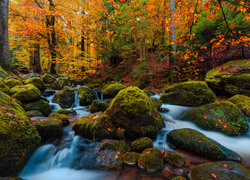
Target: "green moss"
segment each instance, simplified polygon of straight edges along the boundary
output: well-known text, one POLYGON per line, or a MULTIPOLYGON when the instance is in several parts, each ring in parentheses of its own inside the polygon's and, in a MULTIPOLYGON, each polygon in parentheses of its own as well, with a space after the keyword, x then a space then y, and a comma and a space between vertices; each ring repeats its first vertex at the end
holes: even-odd
POLYGON ((142 137, 144 138, 140 138, 132 142, 131 145, 132 150, 133 150, 140 153, 144 150, 148 148, 152 148, 153 147, 153 143, 152 140, 146 137, 142 137))
POLYGON ((115 84, 108 85, 103 91, 104 96, 107 98, 114 98, 119 92, 120 91, 123 89, 124 89, 128 86, 123 85, 119 83, 113 83, 115 84))
POLYGON ((140 154, 135 152, 126 152, 124 158, 124 163, 131 165, 137 164, 138 162, 138 161, 140 154))
POLYGON ((54 120, 59 121, 62 127, 68 126, 70 123, 70 122, 67 115, 63 114, 59 114, 54 112, 55 113, 51 113, 49 116, 50 119, 54 120))
POLYGON ((162 105, 162 100, 161 100, 157 98, 153 97, 152 99, 151 97, 153 105, 155 106, 158 111, 161 107, 162 105))
POLYGON ((109 106, 109 104, 103 101, 94 100, 90 106, 88 107, 90 108, 88 108, 91 113, 99 112, 102 111, 102 112, 106 110, 109 106))
POLYGON ((49 107, 49 103, 42 99, 40 99, 37 101, 25 104, 23 104, 23 109, 24 107, 25 111, 29 111, 36 110, 40 112, 45 116, 48 116, 52 111, 50 105, 49 107))
POLYGON ((61 91, 63 92, 56 93, 53 99, 53 102, 58 104, 63 108, 70 108, 74 102, 74 99, 75 93, 73 88, 68 88, 70 89, 65 89, 61 91))
POLYGON ((13 78, 9 78, 5 80, 5 84, 10 88, 12 88, 16 86, 20 86, 23 85, 23 81, 21 79, 13 78))
POLYGON ((116 138, 119 139, 126 139, 125 130, 126 129, 118 128, 117 127, 116 134, 116 138))
POLYGON ((185 163, 184 159, 179 153, 171 151, 166 151, 166 157, 164 158, 166 162, 167 163, 171 165, 179 168, 184 166, 185 163))
POLYGON ((17 99, 23 103, 35 101, 39 99, 41 95, 41 91, 35 86, 32 84, 26 84, 28 85, 16 86, 12 88, 11 88, 10 92, 13 96, 13 97, 17 99))
POLYGON ((0 120, 1 118, 0 125, 0 159, 1 159, 0 163, 1 175, 6 176, 12 176, 17 174, 24 166, 33 150, 39 145, 40 141, 40 137, 38 133, 27 117, 25 112, 21 106, 12 98, 4 93, 0 92, 0 120))
POLYGON ((193 122, 199 126, 200 127, 206 129, 213 130, 225 133, 227 135, 240 135, 241 133, 245 133, 247 130, 247 118, 236 105, 230 102, 226 101, 222 102, 217 102, 206 105, 193 109, 187 111, 183 113, 182 118, 183 119, 193 122))
POLYGON ((111 140, 115 135, 115 127, 114 129, 112 122, 106 117, 108 116, 97 114, 92 114, 92 115, 85 117, 83 117, 79 120, 75 122, 74 122, 72 127, 75 132, 80 135, 86 138, 91 139, 95 139, 99 140, 106 139, 110 138, 111 140))
POLYGON ((193 180, 212 180, 216 179, 221 180, 225 179, 236 180, 249 180, 250 174, 249 170, 243 166, 237 163, 229 161, 223 161, 221 162, 214 162, 202 164, 197 166, 193 168, 190 174, 190 178, 193 180))
POLYGON ((181 176, 177 176, 171 179, 172 180, 187 180, 187 179, 181 176))
POLYGON ((31 110, 33 111, 26 111, 27 116, 30 117, 35 117, 40 116, 40 117, 44 116, 41 112, 36 110, 31 110))
POLYGON ((68 110, 64 109, 60 109, 53 112, 59 114, 72 115, 76 115, 77 114, 75 110, 74 109, 68 110))
POLYGON ((250 117, 250 97, 242 95, 236 95, 232 97, 227 100, 228 101, 232 102, 233 103, 238 107, 239 107, 242 112, 248 117, 250 117))
POLYGON ((138 162, 138 166, 142 167, 140 168, 144 168, 148 171, 151 172, 155 172, 155 171, 160 169, 163 164, 163 158, 162 154, 160 150, 155 148, 147 148, 149 149, 145 149, 140 156, 138 162))
POLYGON ((45 73, 42 77, 42 81, 43 80, 45 84, 52 84, 55 80, 56 82, 56 78, 55 77, 51 75, 46 73, 46 75, 45 73))
POLYGON ((35 85, 38 89, 43 90, 45 89, 45 84, 41 78, 39 77, 35 77, 25 80, 24 84, 25 83, 26 84, 31 84, 35 85))
POLYGON ((110 107, 106 111, 106 113, 109 117, 116 127, 124 128, 126 130, 126 134, 132 138, 141 137, 146 137, 155 138, 159 131, 164 125, 163 119, 160 113, 156 109, 153 104, 151 99, 145 93, 145 92, 136 87, 128 87, 128 88, 121 90, 118 94, 112 101, 110 107))
POLYGON ((62 127, 60 122, 56 120, 52 119, 40 119, 35 121, 35 126, 41 137, 43 142, 45 142, 49 139, 53 139, 58 138, 62 136, 62 127))
POLYGON ((0 91, 5 93, 8 94, 9 94, 10 89, 9 88, 5 83, 1 77, 0 80, 0 91))
POLYGON ((79 97, 80 105, 84 106, 89 105, 93 102, 92 101, 96 99, 96 96, 94 91, 90 88, 86 86, 82 86, 78 91, 79 97))
POLYGON ((167 103, 185 106, 199 106, 210 103, 216 101, 216 96, 213 92, 207 85, 205 82, 199 81, 188 81, 182 83, 176 84, 172 86, 167 87, 161 97, 161 99, 163 103, 167 103))

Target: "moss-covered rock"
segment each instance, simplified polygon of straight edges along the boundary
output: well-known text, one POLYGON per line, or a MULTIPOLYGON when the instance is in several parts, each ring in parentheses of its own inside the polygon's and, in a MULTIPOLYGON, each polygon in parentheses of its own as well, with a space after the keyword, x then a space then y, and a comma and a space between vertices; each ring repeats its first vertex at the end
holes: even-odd
POLYGON ((115 137, 115 127, 114 129, 112 122, 106 117, 108 116, 97 114, 93 114, 86 117, 83 117, 79 120, 75 122, 74 122, 72 127, 75 132, 80 135, 86 138, 91 139, 95 139, 99 140, 106 139, 111 139, 115 137))
POLYGON ((166 157, 164 159, 166 162, 167 163, 171 165, 179 168, 184 166, 185 162, 184 159, 179 153, 171 151, 166 151, 166 157))
POLYGON ((17 99, 23 103, 31 102, 34 101, 39 100, 40 96, 41 96, 41 92, 37 87, 32 84, 28 84, 20 86, 16 86, 12 88, 11 87, 10 93, 11 93, 13 97, 17 99))
POLYGON ((147 148, 149 149, 145 149, 140 156, 138 162, 138 166, 145 169, 150 172, 154 172, 158 170, 162 167, 163 163, 163 158, 162 154, 160 150, 155 148, 147 148))
POLYGON ((119 83, 113 83, 115 84, 108 85, 103 91, 104 97, 110 99, 108 98, 113 98, 118 94, 120 90, 125 89, 127 86, 124 85, 119 83))
POLYGON ((26 111, 27 116, 30 117, 37 117, 35 116, 43 117, 44 116, 41 112, 36 110, 31 110, 33 111, 26 111))
POLYGON ((224 147, 218 143, 210 139, 203 134, 198 131, 191 129, 183 128, 185 129, 180 129, 172 130, 167 136, 167 141, 173 144, 177 147, 184 150, 195 153, 213 160, 224 160, 228 159, 238 161, 242 160, 241 159, 236 153, 224 147))
POLYGON ((53 99, 53 103, 57 103, 58 104, 63 108, 70 108, 74 102, 74 95, 75 97, 74 89, 72 88, 67 89, 62 90, 62 92, 60 92, 56 93, 53 99))
POLYGON ((42 80, 43 80, 45 84, 52 84, 55 80, 56 82, 56 78, 53 76, 47 73, 42 76, 42 80))
POLYGON ((57 80, 62 88, 66 86, 71 87, 72 85, 70 80, 68 79, 70 78, 64 77, 59 77, 57 80))
POLYGON ((94 91, 90 88, 86 86, 82 86, 79 90, 78 88, 78 93, 79 97, 80 105, 84 106, 89 105, 93 102, 92 101, 96 99, 96 96, 94 91))
POLYGON ((9 94, 10 89, 9 88, 5 83, 1 77, 0 80, 0 91, 5 93, 8 94, 9 94))
POLYGON ((25 111, 29 111, 36 110, 40 112, 45 116, 48 116, 52 111, 50 106, 48 102, 40 98, 40 99, 34 102, 29 103, 25 104, 23 104, 23 109, 24 107, 25 111))
POLYGON ((131 143, 131 146, 132 150, 140 153, 144 150, 148 148, 152 148, 153 147, 153 143, 151 139, 146 137, 141 138, 137 139, 131 143))
POLYGON ((46 86, 45 88, 45 84, 42 79, 43 78, 38 77, 35 77, 25 80, 25 82, 23 83, 27 84, 31 84, 35 85, 38 89, 42 91, 43 90, 45 90, 46 86))
POLYGON ((68 126, 70 123, 68 116, 64 114, 59 114, 54 112, 55 113, 51 113, 49 116, 50 119, 54 120, 59 121, 62 127, 68 126))
POLYGON ((221 132, 225 133, 227 135, 240 135, 241 133, 245 133, 247 130, 247 118, 242 112, 236 105, 232 103, 227 101, 222 101, 224 102, 217 102, 202 106, 186 111, 182 114, 182 118, 181 119, 187 120, 193 122, 200 127, 205 129, 218 131, 221 132))
POLYGON ((131 165, 137 164, 138 162, 138 161, 140 154, 135 152, 126 152, 124 156, 124 163, 131 165))
POLYGON ((228 101, 232 102, 233 103, 238 107, 239 107, 242 112, 248 117, 250 117, 250 97, 242 95, 236 95, 232 97, 227 100, 228 101))
POLYGON ((229 161, 223 161, 221 162, 214 162, 202 164, 197 166, 193 168, 190 174, 190 176, 191 180, 213 180, 215 179, 220 180, 224 180, 228 179, 233 180, 249 180, 250 176, 250 172, 248 169, 241 165, 237 163, 229 161))
POLYGON ((102 111, 102 112, 106 110, 109 106, 109 104, 103 101, 94 100, 90 106, 88 107, 90 108, 88 108, 91 113, 99 112, 102 111))
POLYGON ((177 177, 174 177, 170 180, 188 180, 184 177, 180 176, 175 176, 177 177))
POLYGON ((34 121, 35 126, 38 132, 41 137, 43 142, 45 142, 49 139, 53 139, 58 138, 62 136, 62 127, 60 122, 54 119, 49 119, 46 118, 42 119, 34 121))
POLYGON ((10 176, 17 175, 24 166, 33 150, 39 145, 41 139, 38 133, 27 117, 25 112, 21 106, 17 102, 17 101, 4 93, 0 92, 0 157, 1 161, 0 162, 0 172, 2 176, 10 176))
POLYGON ((162 100, 161 100, 157 98, 153 97, 152 99, 151 97, 153 105, 155 106, 157 110, 161 110, 160 109, 162 105, 162 100))
POLYGON ((64 109, 60 109, 53 112, 59 114, 72 115, 76 115, 76 113, 77 115, 76 110, 72 109, 70 110, 64 109))
POLYGON ((156 109, 153 104, 151 99, 145 93, 145 92, 136 87, 128 87, 128 88, 121 90, 118 94, 112 101, 110 106, 106 111, 106 113, 109 117, 116 127, 125 128, 127 136, 131 138, 142 137, 146 137, 155 138, 159 131, 164 125, 163 119, 160 113, 156 109))
POLYGON ((11 78, 6 78, 5 80, 5 84, 10 88, 12 88, 16 86, 20 86, 23 85, 23 81, 21 79, 17 78, 13 78, 15 77, 11 78))
POLYGON ((205 79, 207 83, 215 92, 220 93, 227 93, 231 95, 241 94, 245 95, 250 96, 250 77, 249 68, 250 60, 235 60, 226 63, 211 70, 206 74, 206 78, 205 79))
POLYGON ((216 96, 214 93, 208 86, 205 82, 199 81, 189 81, 177 84, 167 87, 164 91, 160 99, 164 102, 162 103, 167 103, 185 106, 199 106, 210 103, 216 101, 216 96))

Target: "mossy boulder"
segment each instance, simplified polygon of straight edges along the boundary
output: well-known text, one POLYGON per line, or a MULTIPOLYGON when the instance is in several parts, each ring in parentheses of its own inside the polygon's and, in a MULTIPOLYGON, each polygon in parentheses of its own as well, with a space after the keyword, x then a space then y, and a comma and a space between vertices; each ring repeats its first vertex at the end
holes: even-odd
POLYGON ((78 93, 79 97, 80 105, 84 106, 89 105, 96 99, 96 96, 94 90, 93 90, 90 88, 86 86, 82 86, 82 87, 78 89, 78 93))
POLYGON ((60 122, 54 119, 50 119, 46 118, 42 119, 36 120, 34 121, 35 127, 37 130, 42 139, 43 142, 45 142, 50 139, 51 140, 58 138, 62 136, 62 127, 60 122))
POLYGON ((225 94, 226 93, 232 95, 241 94, 245 95, 250 96, 250 77, 249 68, 250 60, 235 60, 226 63, 211 70, 206 74, 206 76, 205 80, 210 87, 216 92, 221 94, 221 93, 225 94))
POLYGON ((20 86, 16 86, 12 88, 11 87, 10 93, 11 93, 13 97, 17 99, 23 103, 32 102, 38 100, 39 100, 40 96, 41 96, 41 92, 35 85, 31 84, 28 84, 20 86))
POLYGON ((104 97, 108 99, 113 98, 120 92, 118 91, 122 91, 121 90, 126 88, 127 86, 124 85, 119 83, 113 83, 115 84, 108 85, 103 91, 103 93, 104 97))
POLYGON ((27 116, 30 117, 38 117, 36 116, 43 117, 44 116, 41 112, 36 110, 31 110, 33 111, 26 111, 27 116))
POLYGON ((193 129, 183 128, 185 129, 179 129, 173 130, 167 134, 167 141, 173 144, 177 147, 184 150, 195 153, 202 156, 206 157, 212 160, 224 160, 228 159, 236 161, 240 161, 241 159, 239 155, 232 151, 224 147, 218 143, 210 139, 200 132, 193 129))
POLYGON ((109 106, 109 104, 103 101, 94 100, 89 107, 90 108, 88 108, 91 113, 99 112, 102 111, 102 112, 106 110, 109 106))
POLYGON ((43 80, 45 84, 52 84, 55 80, 56 82, 56 78, 53 76, 47 73, 42 76, 42 80, 43 80))
POLYGON ((57 80, 62 88, 66 86, 71 87, 72 85, 70 79, 66 77, 59 77, 57 80))
POLYGON ((177 105, 188 106, 195 106, 195 107, 211 103, 215 101, 216 101, 216 96, 213 91, 209 88, 206 82, 200 81, 188 81, 182 83, 176 84, 172 86, 167 87, 162 95, 160 99, 164 102, 162 103, 168 103, 177 105))
POLYGON ((14 78, 9 78, 5 79, 5 84, 10 88, 12 88, 16 86, 20 86, 23 85, 23 81, 21 79, 17 78, 12 77, 14 78))
POLYGON ((76 110, 72 109, 70 110, 64 109, 60 109, 55 111, 54 112, 54 113, 68 115, 76 115, 76 113, 77 115, 76 110))
POLYGON ((179 153, 171 151, 166 151, 166 155, 164 159, 166 163, 167 163, 175 167, 176 167, 180 168, 184 166, 185 162, 184 159, 179 153))
POLYGON ((38 77, 34 77, 26 80, 25 81, 24 83, 27 84, 31 84, 35 85, 38 89, 42 91, 43 89, 44 91, 46 87, 44 82, 43 82, 42 78, 38 77))
POLYGON ((239 107, 242 112, 248 117, 250 117, 250 97, 242 95, 236 95, 232 97, 227 100, 228 101, 232 102, 233 103, 238 107, 239 107))
POLYGON ((109 117, 116 127, 124 128, 126 131, 126 133, 130 138, 143 137, 155 138, 157 136, 158 132, 164 125, 163 119, 161 115, 154 106, 150 97, 147 96, 145 92, 136 87, 128 87, 128 88, 121 90, 117 95, 112 101, 110 106, 106 111, 106 113, 109 117))
POLYGON ((23 104, 23 107, 25 111, 29 111, 36 110, 42 113, 44 116, 48 116, 52 111, 50 106, 48 102, 40 98, 40 99, 34 102, 29 103, 25 104, 23 104))
POLYGON ((155 148, 147 148, 149 149, 145 149, 140 156, 138 162, 138 166, 144 169, 145 169, 150 172, 154 172, 158 170, 162 167, 163 163, 163 158, 162 154, 160 150, 155 148))
POLYGON ((68 126, 70 123, 68 116, 64 114, 59 114, 54 112, 55 113, 51 113, 49 116, 50 119, 54 120, 59 121, 62 127, 68 126))
POLYGON ((74 99, 75 93, 73 88, 70 88, 62 90, 62 92, 60 92, 56 93, 53 99, 53 103, 57 103, 58 104, 63 108, 70 108, 74 102, 74 99))
POLYGON ((215 179, 220 180, 224 180, 228 179, 233 180, 249 180, 250 178, 250 171, 246 168, 240 164, 234 162, 228 161, 223 161, 221 162, 214 162, 202 164, 197 166, 193 168, 190 174, 190 176, 191 180, 213 180, 215 179))
POLYGON ((131 165, 134 165, 138 163, 138 161, 140 154, 136 152, 126 152, 124 156, 124 163, 131 165))
POLYGON ((9 88, 5 83, 3 79, 1 77, 0 79, 0 91, 5 93, 8 94, 9 94, 10 89, 9 88))
POLYGON ((152 98, 152 102, 156 109, 159 110, 160 110, 160 109, 162 105, 162 100, 158 99, 159 98, 152 97, 151 100, 152 98))
POLYGON ((132 150, 140 153, 144 150, 148 148, 152 148, 153 147, 153 143, 151 139, 146 137, 141 138, 137 139, 131 143, 131 148, 132 150))
POLYGON ((74 122, 72 127, 76 134, 77 134, 89 139, 95 139, 99 140, 106 139, 111 139, 115 137, 116 130, 115 129, 112 123, 108 118, 107 116, 100 114, 93 114, 86 117, 83 117, 79 120, 75 122, 74 122))
POLYGON ((0 152, 0 176, 12 176, 17 175, 24 166, 28 159, 30 155, 40 143, 41 138, 35 128, 31 123, 27 117, 25 112, 22 107, 18 104, 16 100, 4 93, 0 92, 0 152))
POLYGON ((227 135, 240 135, 241 133, 245 133, 247 130, 247 118, 238 107, 234 104, 228 101, 225 101, 221 102, 217 102, 202 106, 189 110, 185 111, 182 115, 181 119, 187 120, 192 122, 202 128, 221 132, 227 135))

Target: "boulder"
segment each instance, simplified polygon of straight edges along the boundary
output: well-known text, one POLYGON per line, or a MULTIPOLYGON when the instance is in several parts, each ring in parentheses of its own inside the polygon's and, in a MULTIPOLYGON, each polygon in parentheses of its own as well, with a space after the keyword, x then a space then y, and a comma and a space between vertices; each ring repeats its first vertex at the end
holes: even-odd
POLYGON ((21 79, 12 77, 10 78, 6 78, 5 80, 5 84, 10 88, 12 88, 16 86, 20 86, 23 85, 23 81, 21 79))
POLYGON ((10 89, 9 88, 5 83, 1 77, 0 80, 0 91, 5 93, 8 94, 9 94, 10 89))
POLYGON ((73 116, 77 114, 76 112, 77 111, 73 109, 69 110, 64 109, 61 109, 54 111, 54 113, 68 115, 72 115, 73 116))
POLYGON ((144 150, 148 148, 152 148, 153 147, 153 143, 152 140, 146 137, 141 138, 137 139, 131 143, 131 148, 132 150, 140 153, 144 150))
POLYGON ((229 161, 224 161, 220 162, 213 162, 209 163, 201 164, 193 168, 190 174, 190 179, 193 180, 215 180, 213 179, 222 180, 249 180, 250 176, 250 172, 248 169, 241 165, 237 163, 229 161))
POLYGON ((24 79, 30 79, 36 77, 42 77, 37 73, 30 73, 24 77, 26 78, 24 79))
POLYGON ((134 165, 138 163, 138 161, 140 154, 136 152, 126 152, 124 156, 124 163, 131 165, 134 165))
POLYGON ((70 79, 66 77, 60 77, 57 79, 59 83, 62 88, 66 86, 71 87, 72 85, 70 79))
POLYGON ((245 95, 250 96, 250 79, 249 68, 250 60, 235 60, 228 62, 209 71, 206 75, 206 76, 205 80, 210 87, 217 93, 220 94, 224 94, 226 93, 230 95, 242 94, 245 95))
POLYGON ((91 113, 100 112, 100 111, 104 112, 109 106, 109 104, 103 101, 94 100, 89 107, 90 108, 88 108, 91 113))
POLYGON ((60 92, 56 93, 53 99, 53 103, 57 103, 58 104, 63 108, 70 108, 74 102, 75 93, 73 88, 71 88, 67 89, 62 90, 62 92, 60 92))
POLYGON ((56 78, 55 77, 51 75, 46 73, 46 75, 45 73, 42 77, 42 81, 43 80, 45 84, 52 84, 55 80, 56 82, 56 78))
POLYGON ((0 176, 13 176, 17 175, 24 166, 33 150, 39 146, 41 138, 35 128, 31 123, 27 117, 25 112, 21 106, 17 102, 17 101, 4 93, 0 92, 0 152, 0 176))
POLYGON ((17 99, 23 103, 32 102, 38 100, 39 100, 40 96, 41 96, 41 92, 37 87, 32 84, 25 84, 27 85, 16 86, 12 88, 11 87, 10 93, 11 93, 13 97, 17 99))
POLYGON ((240 161, 241 159, 239 155, 216 142, 210 139, 200 132, 193 129, 183 128, 185 129, 179 129, 173 130, 167 134, 167 141, 173 144, 177 147, 184 150, 206 157, 212 160, 229 160, 240 161))
POLYGON ((120 90, 125 89, 127 86, 124 85, 119 83, 113 83, 115 84, 108 85, 103 91, 103 93, 104 97, 108 99, 113 98, 118 94, 120 90))
POLYGON ((163 158, 162 154, 160 150, 155 148, 147 148, 149 149, 145 149, 140 156, 138 162, 138 166, 144 169, 145 169, 150 172, 154 172, 158 170, 162 167, 163 163, 163 158))
POLYGON ((44 116, 41 112, 36 110, 31 110, 33 111, 26 111, 27 116, 29 117, 33 117, 40 116, 40 117, 44 116))
POLYGON ((25 104, 23 104, 23 107, 25 111, 31 111, 36 110, 40 112, 45 116, 48 116, 52 111, 52 110, 48 102, 40 98, 39 100, 29 103, 25 104))
POLYGON ((232 97, 227 100, 228 101, 232 102, 233 103, 248 117, 250 117, 250 97, 242 95, 236 95, 232 97))
POLYGON ((172 165, 172 166, 180 168, 184 166, 185 162, 184 159, 179 153, 171 151, 166 151, 166 155, 164 159, 166 163, 172 165))
POLYGON ((46 86, 45 88, 45 83, 43 81, 40 77, 35 77, 25 80, 25 82, 23 83, 27 84, 31 84, 35 85, 38 89, 42 91, 45 90, 46 86))
POLYGON ((190 121, 194 123, 200 127, 205 129, 217 131, 221 132, 227 135, 239 135, 246 132, 248 127, 247 126, 247 118, 238 107, 234 104, 228 101, 225 101, 221 102, 217 102, 202 106, 183 112, 181 119, 190 121))
POLYGON ((80 105, 84 106, 89 105, 93 102, 91 101, 94 101, 96 98, 95 92, 90 88, 86 86, 82 86, 82 87, 78 89, 78 93, 79 97, 80 105))
POLYGON ((55 92, 56 91, 50 88, 46 88, 43 92, 42 90, 42 96, 46 96, 44 97, 48 96, 53 95, 55 92))
POLYGON ((69 119, 67 115, 63 114, 55 113, 56 112, 52 113, 49 115, 49 117, 50 119, 60 122, 61 126, 64 127, 68 126, 70 123, 69 119))
POLYGON ((189 81, 177 84, 170 86, 165 89, 163 94, 162 94, 160 99, 165 103, 186 106, 195 106, 195 107, 211 103, 215 101, 216 101, 216 96, 214 93, 208 86, 205 82, 199 81, 189 81))
POLYGON ((117 95, 112 101, 110 106, 106 111, 106 113, 115 126, 120 128, 124 128, 127 136, 131 138, 144 137, 154 138, 157 136, 158 132, 164 125, 163 119, 161 115, 154 106, 150 97, 147 96, 145 92, 136 87, 128 87, 128 88, 121 90, 117 95))

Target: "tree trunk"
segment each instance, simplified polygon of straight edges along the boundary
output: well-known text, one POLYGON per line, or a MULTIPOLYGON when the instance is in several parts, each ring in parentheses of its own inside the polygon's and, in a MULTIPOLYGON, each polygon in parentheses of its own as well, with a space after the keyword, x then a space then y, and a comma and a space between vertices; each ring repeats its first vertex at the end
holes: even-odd
POLYGON ((170 40, 171 49, 170 58, 170 64, 173 65, 176 63, 176 50, 175 35, 175 0, 170 0, 170 13, 171 19, 171 23, 170 27, 171 25, 170 40))
POLYGON ((33 45, 31 53, 29 65, 33 70, 34 72, 41 73, 42 71, 40 63, 40 44, 37 42, 36 41, 33 45))
POLYGON ((11 64, 10 61, 9 49, 8 34, 8 11, 9 1, 7 0, 0 0, 0 64, 3 68, 8 69, 10 69, 11 64))

